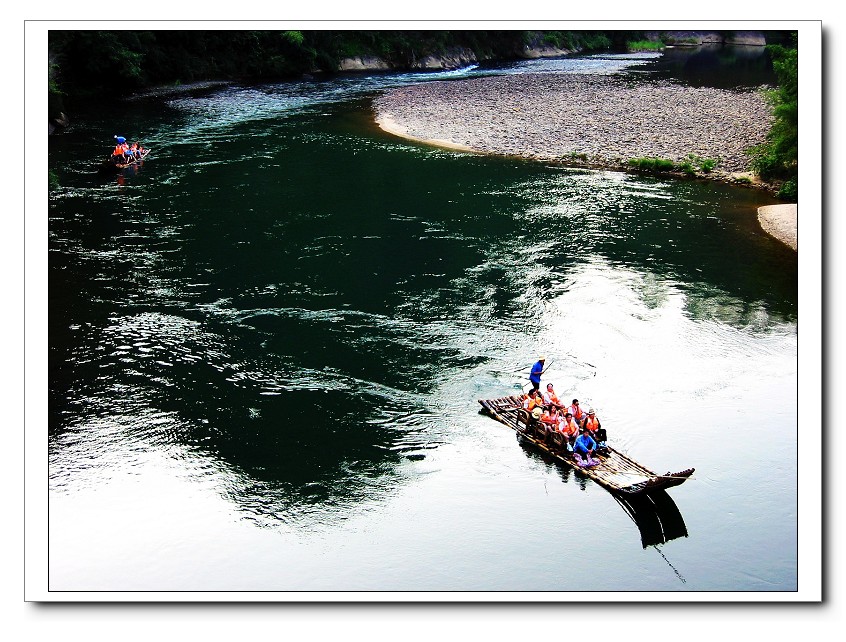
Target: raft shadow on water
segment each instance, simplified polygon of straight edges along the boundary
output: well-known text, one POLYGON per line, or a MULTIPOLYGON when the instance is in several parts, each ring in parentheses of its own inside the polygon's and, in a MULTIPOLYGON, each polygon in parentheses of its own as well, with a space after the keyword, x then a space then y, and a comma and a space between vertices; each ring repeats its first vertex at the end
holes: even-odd
MULTIPOLYGON (((688 536, 686 525, 679 509, 666 490, 660 489, 635 495, 627 495, 616 493, 606 489, 638 527, 643 548, 660 545, 679 538, 688 536)), ((563 464, 548 454, 535 448, 532 443, 524 439, 518 434, 516 438, 526 456, 532 459, 539 459, 559 473, 564 483, 568 483, 572 474, 578 483, 581 490, 585 490, 591 480, 579 470, 563 464)))

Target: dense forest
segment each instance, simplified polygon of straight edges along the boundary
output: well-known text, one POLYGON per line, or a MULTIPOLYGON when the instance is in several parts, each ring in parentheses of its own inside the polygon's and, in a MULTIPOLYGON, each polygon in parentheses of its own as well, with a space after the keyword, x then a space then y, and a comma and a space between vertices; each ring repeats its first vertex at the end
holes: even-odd
MULTIPOLYGON (((48 88, 50 121, 57 120, 61 112, 72 112, 91 100, 117 92, 125 94, 159 85, 174 85, 211 80, 228 80, 264 82, 337 72, 343 59, 370 56, 381 59, 395 70, 414 70, 426 56, 441 56, 459 50, 471 51, 477 61, 515 60, 526 56, 526 49, 547 46, 573 52, 598 51, 625 51, 635 43, 652 44, 645 32, 639 31, 310 31, 95 31, 51 30, 48 35, 49 57, 48 88)), ((795 32, 768 32, 768 46, 779 85, 770 95, 776 120, 766 144, 752 151, 754 169, 764 180, 782 183, 782 196, 796 197, 798 121, 798 57, 795 32)))

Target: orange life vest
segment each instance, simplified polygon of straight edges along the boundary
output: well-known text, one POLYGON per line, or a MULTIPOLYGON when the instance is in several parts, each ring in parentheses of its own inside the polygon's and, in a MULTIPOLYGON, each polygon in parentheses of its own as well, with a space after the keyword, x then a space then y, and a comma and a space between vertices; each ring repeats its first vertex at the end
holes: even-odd
POLYGON ((598 429, 599 425, 599 420, 594 417, 589 416, 585 421, 584 427, 593 432, 594 432, 598 429))
POLYGON ((578 426, 576 422, 571 418, 569 421, 565 419, 564 421, 560 423, 559 428, 560 431, 570 436, 574 435, 578 433, 578 426))

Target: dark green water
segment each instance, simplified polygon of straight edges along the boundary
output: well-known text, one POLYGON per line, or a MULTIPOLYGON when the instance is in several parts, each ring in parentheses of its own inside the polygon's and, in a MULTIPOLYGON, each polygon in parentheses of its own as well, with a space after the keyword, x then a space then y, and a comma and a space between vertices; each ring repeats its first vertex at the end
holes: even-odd
MULTIPOLYGON (((369 97, 409 76, 365 76, 326 82, 229 88, 127 103, 51 138, 49 211, 50 585, 52 590, 425 591, 788 591, 796 590, 796 417, 797 255, 759 230, 754 209, 771 201, 760 192, 699 182, 662 180, 442 151, 399 141, 373 128, 369 97), (696 467, 697 475, 635 521, 607 491, 521 447, 508 429, 478 414, 477 399, 516 393, 525 379, 514 373, 542 352, 554 362, 545 377, 560 393, 595 406, 615 445, 657 471, 696 467), (115 133, 140 138, 154 153, 135 174, 101 178, 93 170, 115 133), (566 543, 581 541, 592 562, 566 543)), ((615 71, 627 58, 583 59, 615 71)))

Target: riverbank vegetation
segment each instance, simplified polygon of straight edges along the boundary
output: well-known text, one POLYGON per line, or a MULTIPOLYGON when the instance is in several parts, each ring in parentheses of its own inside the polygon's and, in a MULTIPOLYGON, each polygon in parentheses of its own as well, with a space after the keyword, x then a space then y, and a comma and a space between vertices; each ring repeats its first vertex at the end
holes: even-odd
POLYGON ((778 181, 781 185, 778 196, 795 201, 798 195, 798 51, 796 46, 768 45, 767 49, 773 61, 773 67, 779 85, 775 90, 767 92, 767 97, 773 108, 774 123, 768 135, 766 143, 751 150, 753 170, 766 182, 778 181))
POLYGON ((693 154, 689 154, 686 158, 678 163, 670 159, 650 157, 636 158, 629 159, 628 165, 635 170, 652 173, 665 173, 680 172, 688 176, 694 176, 698 174, 708 174, 717 166, 718 162, 713 159, 702 158, 693 154))
POLYGON ((553 46, 566 51, 625 50, 625 42, 645 37, 641 32, 549 31, 328 31, 49 31, 49 41, 51 116, 68 105, 90 98, 131 92, 154 86, 214 80, 241 80, 262 82, 300 77, 304 74, 336 72, 344 58, 373 56, 383 60, 396 70, 414 69, 416 64, 425 57, 443 55, 458 48, 472 51, 479 61, 514 60, 525 56, 526 50, 534 47, 553 46))
POLYGON ((637 40, 628 42, 626 46, 627 51, 632 52, 644 52, 659 51, 665 49, 665 44, 660 40, 637 40))

